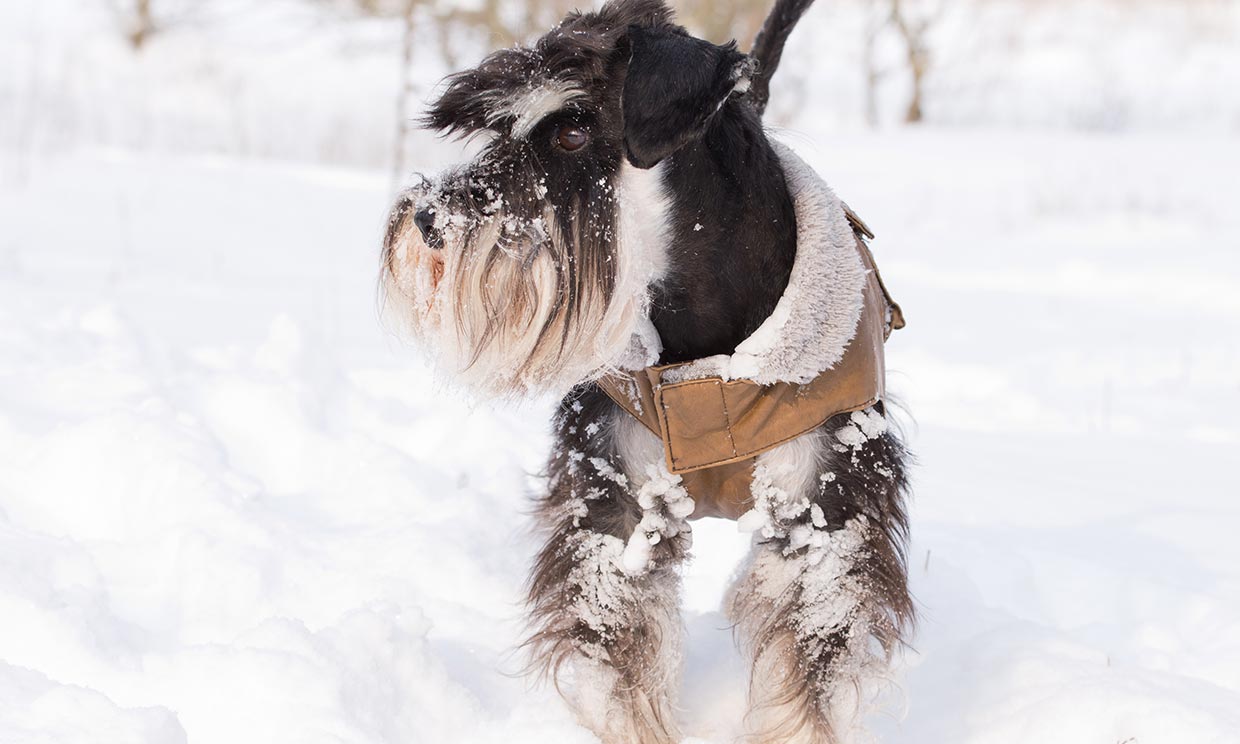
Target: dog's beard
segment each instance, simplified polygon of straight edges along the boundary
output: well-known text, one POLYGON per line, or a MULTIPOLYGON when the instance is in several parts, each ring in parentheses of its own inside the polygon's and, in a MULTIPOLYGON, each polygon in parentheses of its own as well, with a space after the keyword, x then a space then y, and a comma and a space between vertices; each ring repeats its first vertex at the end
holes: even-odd
POLYGON ((584 216, 576 209, 571 220, 561 221, 550 207, 542 204, 525 212, 542 211, 536 217, 516 216, 499 206, 490 213, 466 217, 441 204, 443 248, 429 249, 411 222, 417 198, 408 196, 397 209, 390 228, 384 276, 384 317, 392 328, 429 349, 439 368, 456 382, 490 398, 551 392, 562 393, 576 384, 593 379, 618 366, 647 363, 652 350, 635 343, 635 334, 648 325, 648 288, 657 267, 648 254, 634 255, 624 247, 640 241, 616 239, 626 226, 612 227, 614 219, 584 216))

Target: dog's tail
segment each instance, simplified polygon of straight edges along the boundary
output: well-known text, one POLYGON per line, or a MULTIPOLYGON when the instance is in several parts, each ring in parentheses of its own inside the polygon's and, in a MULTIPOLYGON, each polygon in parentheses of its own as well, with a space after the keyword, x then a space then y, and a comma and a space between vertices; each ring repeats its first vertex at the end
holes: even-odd
POLYGON ((758 71, 751 83, 749 96, 759 115, 763 113, 769 99, 769 83, 780 61, 787 38, 803 14, 814 0, 777 0, 754 40, 751 55, 758 63, 758 71))

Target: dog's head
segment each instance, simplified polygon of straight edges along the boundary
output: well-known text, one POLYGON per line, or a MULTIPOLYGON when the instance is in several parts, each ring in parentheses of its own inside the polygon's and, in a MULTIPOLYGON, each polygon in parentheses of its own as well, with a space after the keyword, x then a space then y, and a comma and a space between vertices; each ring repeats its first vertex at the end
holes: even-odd
POLYGON ((490 396, 561 390, 633 361, 634 354, 657 354, 657 338, 646 319, 650 287, 664 271, 668 200, 656 165, 701 135, 720 108, 745 92, 754 64, 732 44, 720 46, 693 37, 673 22, 662 0, 614 0, 595 13, 574 13, 530 47, 497 51, 476 67, 452 76, 425 118, 426 125, 449 135, 485 137, 485 146, 473 161, 415 185, 402 194, 390 218, 384 252, 385 315, 420 342, 428 345, 452 377, 490 396))

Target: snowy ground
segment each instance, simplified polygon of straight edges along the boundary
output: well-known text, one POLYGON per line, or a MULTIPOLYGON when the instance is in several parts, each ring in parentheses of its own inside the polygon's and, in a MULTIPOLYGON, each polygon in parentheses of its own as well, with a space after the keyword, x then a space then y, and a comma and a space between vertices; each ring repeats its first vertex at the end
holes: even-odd
MULTIPOLYGON (((519 679, 520 586, 533 548, 523 511, 546 445, 546 401, 499 411, 474 406, 434 385, 409 352, 382 335, 375 319, 376 249, 388 199, 385 174, 245 161, 87 151, 37 161, 25 177, 0 180, 0 720, 0 742, 248 742, 592 742, 553 694, 519 679)), ((888 345, 894 385, 915 417, 908 432, 919 457, 911 571, 923 626, 901 673, 901 692, 872 726, 888 744, 1198 744, 1240 741, 1240 479, 1240 213, 1234 208, 1240 146, 1226 138, 926 130, 840 137, 807 131, 783 133, 880 233, 875 252, 910 322, 888 345)), ((742 712, 743 670, 717 606, 725 579, 746 544, 729 523, 700 522, 686 600, 690 641, 683 716, 693 741, 729 742, 742 712)))
MULTIPOLYGON (((524 512, 547 446, 547 400, 501 410, 471 404, 434 383, 412 354, 381 333, 376 318, 377 245, 390 197, 387 171, 318 167, 317 161, 378 167, 390 158, 399 29, 391 22, 356 20, 338 4, 285 0, 202 0, 156 3, 172 19, 140 56, 122 47, 109 3, 41 0, 0 5, 0 743, 265 744, 272 742, 583 744, 593 741, 553 694, 519 678, 520 589, 534 545, 524 512)), ((923 625, 897 676, 901 689, 871 724, 886 744, 1201 744, 1240 741, 1240 475, 1240 211, 1237 207, 1240 3, 1091 0, 953 2, 933 34, 927 113, 937 123, 988 127, 851 133, 861 120, 860 56, 869 2, 818 3, 794 38, 773 95, 772 119, 798 126, 780 135, 809 159, 880 234, 874 250, 911 323, 888 344, 892 386, 913 414, 908 433, 918 455, 911 569, 923 625)), ((690 638, 682 717, 694 744, 730 742, 741 718, 745 671, 716 606, 745 541, 729 522, 697 522, 685 603, 690 638)), ((879 41, 882 120, 897 119, 905 94, 890 33, 879 41)), ((445 66, 420 36, 415 97, 424 98, 445 66)), ((452 152, 412 137, 417 166, 439 164, 452 152)))

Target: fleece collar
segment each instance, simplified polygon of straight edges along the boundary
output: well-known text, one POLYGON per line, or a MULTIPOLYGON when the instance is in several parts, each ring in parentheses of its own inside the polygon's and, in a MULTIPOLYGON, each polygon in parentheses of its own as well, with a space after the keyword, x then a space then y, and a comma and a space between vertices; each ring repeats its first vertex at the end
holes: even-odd
MULTIPOLYGON (((748 380, 759 384, 788 383, 807 383, 840 361, 855 332, 862 310, 868 270, 856 248, 856 237, 849 210, 812 168, 788 148, 780 143, 772 143, 783 167, 797 221, 797 251, 787 287, 770 316, 730 354, 707 357, 668 370, 663 379, 668 382, 715 377, 725 380, 748 380)), ((634 346, 644 347, 645 354, 628 355, 638 363, 621 364, 621 370, 636 371, 659 357, 658 338, 652 326, 635 335, 634 346)))

